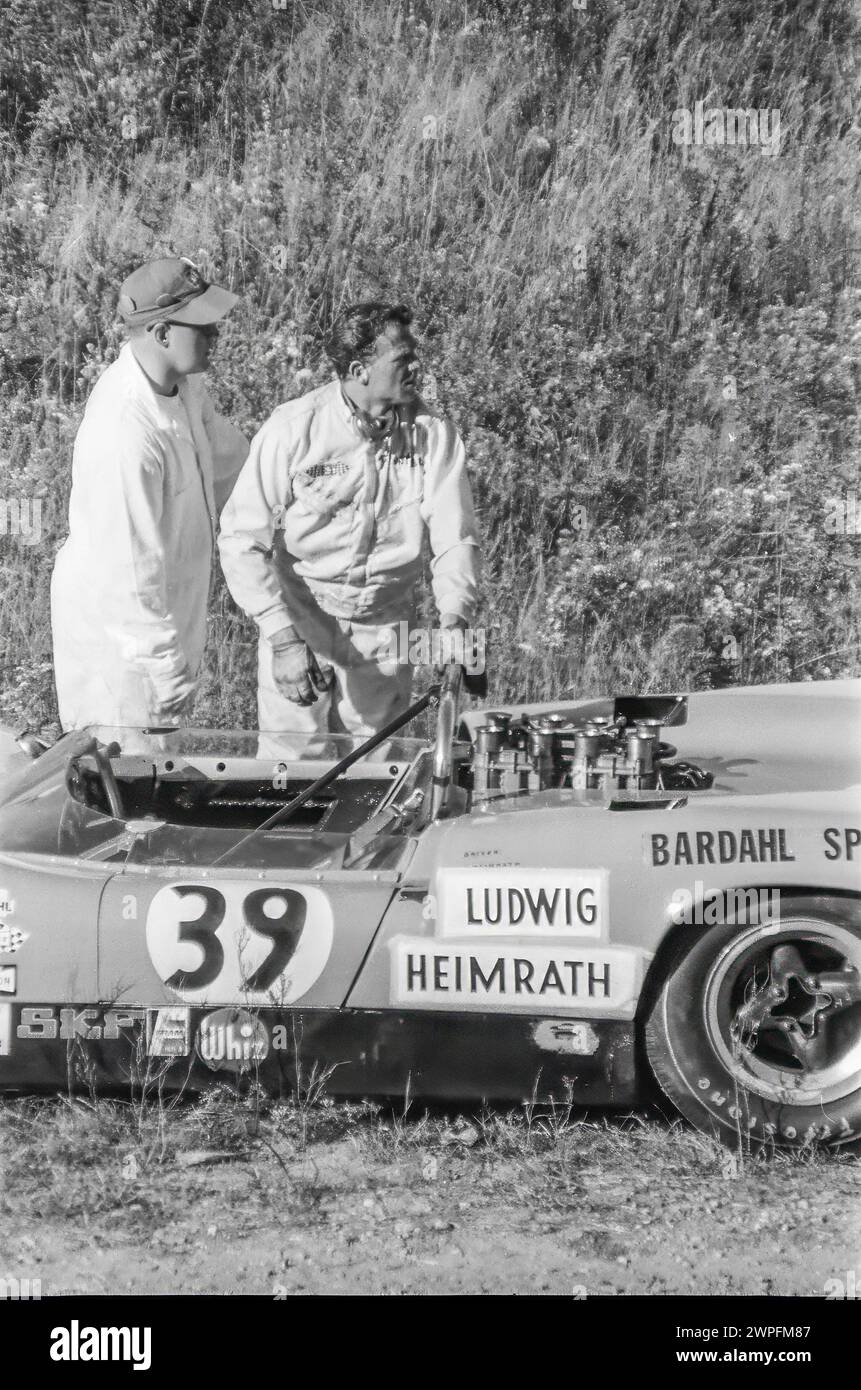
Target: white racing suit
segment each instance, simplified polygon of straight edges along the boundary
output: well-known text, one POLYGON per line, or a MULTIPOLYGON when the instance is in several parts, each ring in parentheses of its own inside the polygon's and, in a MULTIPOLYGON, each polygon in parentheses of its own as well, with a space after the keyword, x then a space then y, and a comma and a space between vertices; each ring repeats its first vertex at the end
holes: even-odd
POLYGON ((87 725, 142 726, 174 723, 193 695, 204 648, 217 508, 224 500, 248 450, 247 440, 229 421, 217 414, 199 376, 186 378, 172 398, 157 394, 126 344, 95 385, 75 440, 68 536, 56 558, 51 585, 51 612, 55 675, 61 724, 65 731, 87 725))
POLYGON ((414 624, 415 594, 425 534, 430 541, 433 592, 440 615, 453 614, 471 622, 476 596, 479 540, 462 441, 454 427, 419 400, 414 407, 398 407, 390 434, 382 441, 370 440, 336 380, 278 408, 253 439, 249 455, 222 515, 219 548, 226 580, 236 602, 259 623, 258 710, 260 730, 314 733, 345 731, 361 737, 374 733, 408 705, 413 670, 386 631, 399 623, 414 624), (288 625, 294 627, 322 663, 334 666, 336 686, 307 707, 288 700, 274 686, 270 638, 288 625))

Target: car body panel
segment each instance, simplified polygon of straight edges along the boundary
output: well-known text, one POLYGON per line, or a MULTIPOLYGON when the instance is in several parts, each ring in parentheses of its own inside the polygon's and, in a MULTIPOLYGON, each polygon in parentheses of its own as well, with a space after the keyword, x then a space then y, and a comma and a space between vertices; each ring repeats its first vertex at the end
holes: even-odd
POLYGON ((393 872, 318 873, 315 877, 301 871, 246 871, 228 868, 200 873, 187 870, 131 870, 112 878, 103 895, 99 918, 99 998, 127 1003, 181 1003, 213 1008, 240 1002, 247 1006, 270 1006, 337 1007, 344 1003, 398 882, 393 872), (198 923, 198 940, 180 940, 181 922, 198 923), (280 937, 255 931, 253 922, 270 934, 285 916, 283 951, 280 937), (268 918, 265 913, 270 904, 281 915, 268 918), (212 930, 199 929, 208 914, 212 930), (186 972, 172 987, 164 982, 186 972))
POLYGON ((518 1103, 540 1097, 614 1107, 630 1107, 637 1095, 633 1026, 625 1022, 559 1023, 538 1016, 518 1018, 497 1014, 451 1014, 343 1009, 252 1010, 150 1009, 94 1004, 66 1008, 48 1004, 38 1006, 0 1004, 0 1041, 11 1036, 16 1088, 52 1091, 79 1077, 96 1076, 105 1089, 197 1092, 218 1081, 243 1075, 277 1094, 294 1095, 322 1085, 340 1096, 425 1096, 441 1101, 468 1101, 483 1096, 518 1103), (162 1015, 172 1014, 167 1046, 156 1041, 162 1015), (179 1055, 167 1056, 169 1048, 186 1049, 179 1055))
MULTIPOLYGON (((97 969, 97 930, 99 902, 110 872, 99 866, 77 867, 59 862, 46 861, 42 855, 0 855, 0 969, 14 970, 14 997, 22 1002, 48 998, 61 1002, 98 998, 97 969)), ((0 1000, 6 991, 0 988, 0 1000)))

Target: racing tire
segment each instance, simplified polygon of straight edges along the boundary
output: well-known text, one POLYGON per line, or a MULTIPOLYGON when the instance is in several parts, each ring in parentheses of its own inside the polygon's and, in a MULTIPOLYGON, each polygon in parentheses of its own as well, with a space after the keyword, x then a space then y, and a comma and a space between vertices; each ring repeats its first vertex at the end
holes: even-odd
POLYGON ((812 894, 782 899, 778 919, 766 923, 736 922, 709 929, 692 943, 684 943, 667 965, 645 1022, 646 1054, 660 1088, 686 1119, 730 1146, 796 1148, 819 1144, 849 1152, 861 1149, 861 900, 812 894))

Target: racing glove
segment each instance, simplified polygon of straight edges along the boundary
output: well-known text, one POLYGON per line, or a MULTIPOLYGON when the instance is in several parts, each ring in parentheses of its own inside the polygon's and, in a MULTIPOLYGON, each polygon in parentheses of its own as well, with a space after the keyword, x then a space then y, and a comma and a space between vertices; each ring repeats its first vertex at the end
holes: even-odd
POLYGON ((312 651, 295 629, 283 629, 272 638, 273 661, 273 678, 278 691, 290 701, 306 706, 317 701, 317 691, 324 692, 333 686, 335 678, 333 667, 327 663, 320 664, 312 651))
POLYGON ((180 694, 170 699, 161 700, 158 709, 158 718, 166 723, 181 722, 185 716, 190 715, 194 697, 194 687, 190 693, 180 694))
POLYGON ((462 655, 463 682, 465 690, 475 698, 483 698, 487 696, 488 685, 484 659, 484 651, 483 642, 480 650, 472 633, 471 649, 467 647, 463 638, 455 639, 453 635, 456 629, 465 634, 471 632, 465 619, 453 614, 445 614, 441 620, 442 631, 449 635, 450 647, 447 656, 447 663, 456 662, 462 655), (475 669, 480 666, 480 670, 475 669))

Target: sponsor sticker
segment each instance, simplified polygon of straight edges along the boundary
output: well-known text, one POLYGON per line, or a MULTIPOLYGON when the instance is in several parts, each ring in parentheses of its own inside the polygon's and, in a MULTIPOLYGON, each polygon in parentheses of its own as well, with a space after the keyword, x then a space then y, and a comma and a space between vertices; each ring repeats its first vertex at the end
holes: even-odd
POLYGON ((44 1006, 32 1007, 21 1008, 20 1019, 16 1032, 19 1039, 82 1041, 117 1041, 121 1039, 134 1040, 145 1019, 145 1010, 137 1007, 120 1007, 105 1010, 101 1007, 68 1007, 44 1006))
POLYGON ((563 1020, 545 1019, 535 1026, 533 1034, 536 1045, 543 1050, 555 1052, 566 1055, 592 1056, 599 1048, 599 1038, 589 1023, 563 1020))
POLYGON ((267 1028, 261 1020, 246 1010, 231 1008, 226 1008, 212 1013, 202 1020, 199 1028, 196 1047, 200 1057, 211 1070, 241 1071, 263 1061, 269 1053, 269 1040, 267 1028))
POLYGON ((837 860, 844 859, 848 861, 857 858, 861 859, 861 827, 827 827, 822 832, 824 843, 824 857, 828 860, 837 860))
POLYGON ((333 946, 334 924, 331 904, 323 890, 312 886, 282 887, 275 884, 251 889, 247 881, 232 883, 219 880, 218 885, 189 882, 162 887, 153 898, 147 914, 146 939, 152 964, 164 984, 186 1003, 212 1006, 240 999, 249 1004, 289 1004, 305 995, 323 974, 333 946))
POLYGON ((0 966, 0 994, 14 995, 16 992, 16 983, 17 967, 13 965, 0 966))
POLYGON ((191 1019, 190 1010, 183 1006, 171 1006, 149 1011, 147 1018, 147 1055, 160 1058, 183 1057, 188 1055, 191 1045, 191 1019))
POLYGON ((657 867, 729 864, 794 862, 796 857, 789 844, 786 829, 774 827, 713 830, 692 830, 647 834, 644 838, 644 859, 649 866, 657 867))
POLYGON ((390 943, 392 1001, 409 1007, 499 1009, 508 1011, 593 1013, 604 1016, 633 1017, 648 952, 640 949, 604 946, 520 943, 516 946, 475 940, 451 945, 423 937, 397 937, 390 943))
POLYGON ((0 954, 16 953, 29 937, 29 933, 5 923, 0 923, 0 954))
POLYGON ((515 936, 519 938, 568 937, 602 939, 606 936, 609 873, 606 869, 547 869, 493 868, 492 867, 442 869, 436 876, 437 937, 515 936))
POLYGON ((7 1057, 11 1055, 12 1041, 12 1005, 4 1002, 0 1007, 0 1057, 7 1057))
POLYGON ((778 827, 744 827, 728 829, 702 830, 694 829, 646 834, 643 839, 643 861, 651 867, 708 866, 744 864, 776 864, 824 860, 841 864, 857 864, 861 858, 861 827, 846 825, 817 828, 794 825, 790 828, 778 827))

